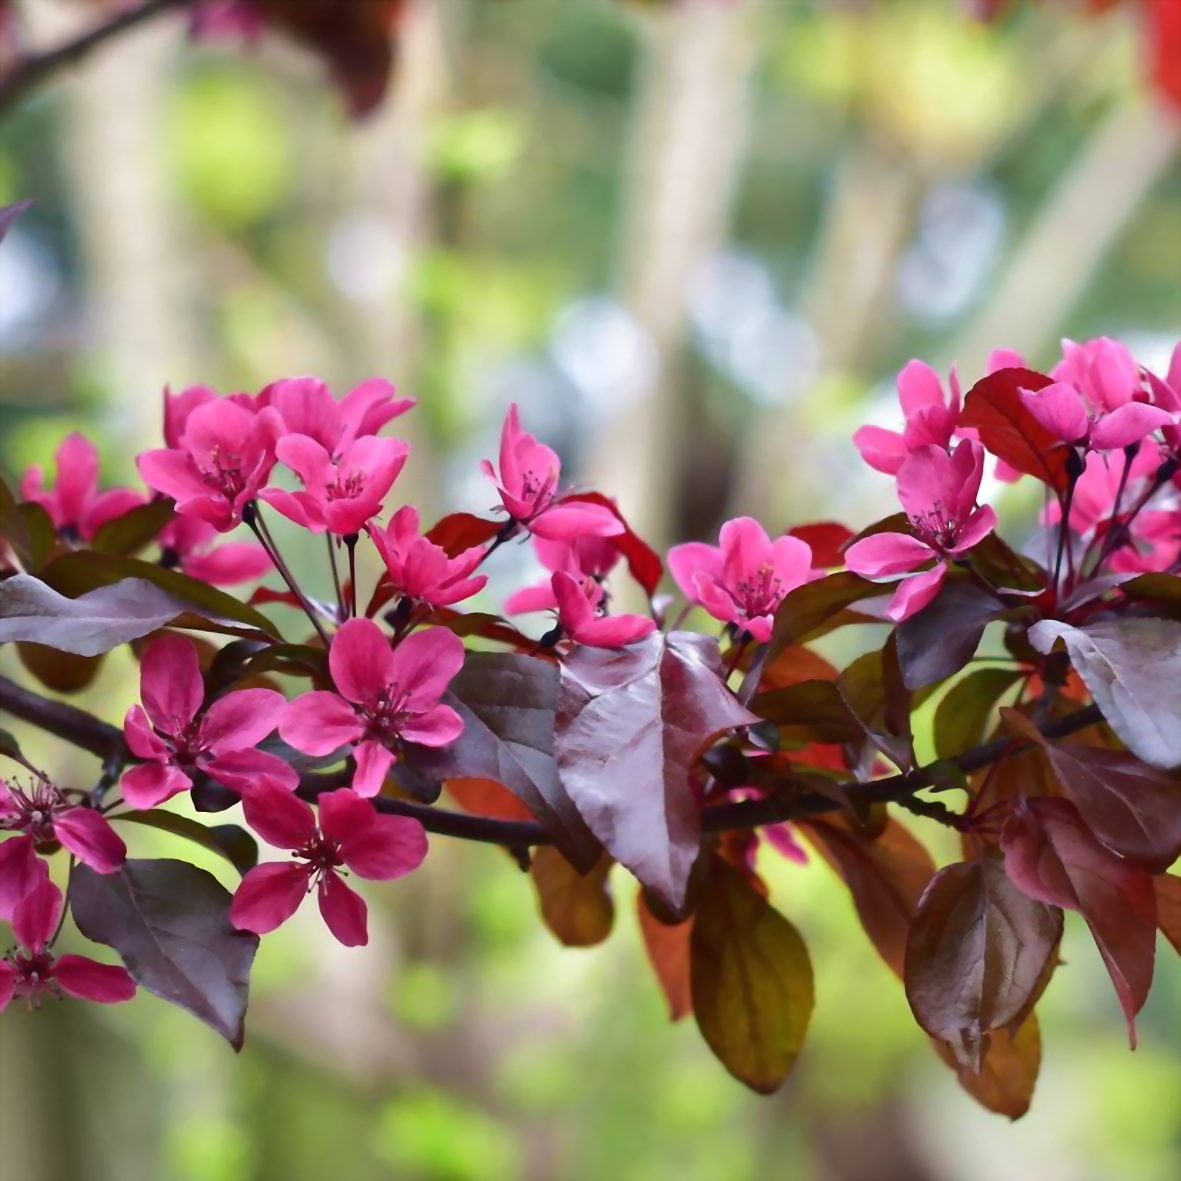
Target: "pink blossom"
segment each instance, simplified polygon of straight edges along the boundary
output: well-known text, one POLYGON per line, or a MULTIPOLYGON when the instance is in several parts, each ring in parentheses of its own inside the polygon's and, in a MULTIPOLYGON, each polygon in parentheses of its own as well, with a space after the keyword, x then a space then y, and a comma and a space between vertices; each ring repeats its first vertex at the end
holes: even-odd
POLYGON ((135 982, 124 968, 100 963, 78 955, 53 956, 48 947, 58 927, 63 908, 62 892, 46 878, 18 906, 12 920, 13 930, 19 945, 0 961, 0 1012, 16 997, 23 998, 29 1008, 38 1008, 42 997, 66 995, 102 1003, 115 1003, 130 1000, 136 991, 135 982))
POLYGON ((355 388, 338 401, 323 381, 309 377, 286 378, 271 384, 259 396, 260 404, 272 407, 280 414, 288 434, 305 435, 315 440, 337 461, 357 439, 375 434, 391 420, 409 411, 416 404, 413 398, 396 399, 394 385, 383 379, 370 379, 355 388))
POLYGON ((163 529, 157 539, 163 551, 161 562, 166 566, 176 565, 188 576, 215 586, 228 586, 260 578, 273 569, 273 563, 263 547, 254 542, 230 542, 214 545, 220 533, 213 525, 197 517, 178 516, 163 529))
POLYGON ((1140 369, 1126 344, 1109 338, 1101 337, 1079 344, 1068 339, 1062 340, 1063 360, 1050 372, 1055 381, 1073 386, 1094 410, 1112 412, 1132 402, 1140 391, 1140 369))
POLYGON ((79 433, 72 433, 63 440, 55 453, 56 481, 52 490, 46 489, 41 465, 31 466, 21 480, 20 488, 23 499, 39 504, 45 509, 58 532, 70 538, 90 541, 104 524, 121 516, 146 501, 144 494, 129 488, 115 488, 102 492, 98 490, 99 464, 98 450, 92 442, 79 433))
POLYGON ((240 524, 245 507, 253 501, 266 483, 275 462, 275 443, 282 431, 282 422, 276 412, 268 408, 254 414, 227 398, 200 403, 187 414, 178 447, 145 452, 136 459, 142 477, 150 487, 177 500, 177 513, 199 517, 223 533, 240 524))
POLYGON ((1165 378, 1161 379, 1150 372, 1145 375, 1154 397, 1155 404, 1170 414, 1172 420, 1171 424, 1161 429, 1166 443, 1175 455, 1181 457, 1181 342, 1178 342, 1172 353, 1170 365, 1165 378))
POLYGON ((909 534, 887 532, 875 534, 851 545, 845 555, 848 569, 866 578, 891 578, 916 571, 934 558, 936 565, 901 581, 886 610, 887 617, 899 623, 935 599, 947 572, 946 558, 957 558, 976 546, 996 527, 996 515, 990 507, 975 505, 983 474, 984 450, 978 443, 963 439, 950 455, 938 446, 917 448, 898 471, 897 492, 913 531, 909 534))
POLYGON ((603 587, 591 578, 578 578, 566 572, 555 572, 551 578, 551 590, 558 614, 558 623, 563 633, 577 643, 592 647, 613 648, 623 647, 647 636, 656 629, 653 619, 633 614, 608 615, 600 613, 606 602, 603 587))
POLYGON ((1062 442, 1097 451, 1120 449, 1139 442, 1154 431, 1173 422, 1172 416, 1161 408, 1137 401, 1125 401, 1109 411, 1089 412, 1087 402, 1077 388, 1063 382, 1056 382, 1038 391, 1022 390, 1022 399, 1035 418, 1062 442))
POLYGON ((382 503, 405 463, 410 450, 408 442, 394 438, 363 437, 347 445, 338 461, 321 444, 309 436, 294 434, 280 439, 276 448, 278 458, 298 475, 305 489, 294 493, 279 489, 266 489, 260 497, 285 516, 313 532, 328 532, 340 536, 359 534, 369 521, 382 511, 382 503))
POLYGON ((463 721, 453 709, 439 701, 464 661, 463 641, 442 627, 413 633, 392 649, 388 638, 374 621, 358 617, 345 623, 334 637, 329 653, 329 667, 338 692, 312 691, 291 701, 278 725, 281 737, 296 749, 312 755, 325 755, 353 742, 356 767, 352 788, 366 798, 377 794, 395 758, 394 750, 401 740, 433 747, 447 746, 462 733, 463 721))
POLYGON ((603 506, 558 497, 560 462, 556 453, 521 428, 516 403, 510 406, 502 430, 499 458, 499 473, 487 459, 481 465, 485 474, 497 484, 504 507, 511 517, 535 535, 553 540, 566 540, 585 535, 614 536, 625 532, 624 524, 609 510, 603 506))
POLYGON ((796 537, 782 536, 772 541, 759 523, 750 518, 735 518, 721 526, 719 547, 693 542, 675 546, 668 553, 668 564, 674 579, 689 602, 703 607, 716 619, 736 625, 762 644, 770 639, 775 613, 786 595, 810 579, 812 554, 810 546, 796 537))
POLYGON ((10 917, 15 907, 44 875, 42 866, 34 867, 36 849, 56 841, 97 873, 113 873, 121 867, 126 857, 126 846, 99 812, 73 803, 53 784, 41 780, 27 790, 0 778, 0 832, 23 834, 0 845, 0 917, 10 917))
POLYGON ((367 904, 339 876, 342 865, 367 880, 393 880, 409 874, 421 864, 427 854, 427 838, 422 825, 415 819, 380 815, 371 803, 349 788, 318 796, 319 825, 311 807, 296 796, 277 788, 263 787, 243 797, 246 822, 270 845, 294 851, 294 862, 262 864, 247 872, 233 897, 230 916, 235 927, 262 935, 277 928, 293 915, 314 884, 317 888, 320 911, 333 936, 347 947, 367 944, 367 904))
POLYGON ((186 638, 169 634, 154 641, 144 654, 141 670, 141 705, 132 706, 124 721, 124 736, 130 751, 145 762, 126 771, 121 782, 125 801, 134 809, 150 809, 192 786, 194 774, 203 773, 235 791, 247 791, 264 777, 293 790, 298 778, 293 769, 279 757, 253 749, 275 729, 285 704, 282 694, 264 688, 233 691, 203 709, 204 687, 195 646, 186 638))
POLYGON ((898 432, 874 426, 865 426, 854 434, 853 441, 866 463, 876 470, 888 474, 896 474, 906 457, 918 446, 931 445, 947 448, 955 431, 961 407, 961 392, 955 368, 949 374, 949 392, 945 393, 939 375, 929 366, 918 360, 910 360, 897 377, 897 389, 905 420, 904 431, 898 432))
MULTIPOLYGON (((613 539, 593 536, 578 537, 568 541, 553 541, 534 536, 533 541, 534 548, 542 566, 551 574, 561 572, 569 574, 581 584, 588 580, 600 584, 619 561, 621 555, 613 539)), ((520 614, 545 610, 557 610, 558 604, 553 589, 552 577, 548 577, 539 583, 513 593, 505 600, 505 613, 520 614)))
POLYGON ((469 598, 485 586, 488 577, 473 574, 486 553, 485 547, 477 546, 466 549, 453 558, 441 547, 419 533, 419 515, 416 509, 408 505, 397 510, 386 530, 370 523, 368 531, 384 562, 391 583, 402 595, 433 607, 449 606, 469 598))

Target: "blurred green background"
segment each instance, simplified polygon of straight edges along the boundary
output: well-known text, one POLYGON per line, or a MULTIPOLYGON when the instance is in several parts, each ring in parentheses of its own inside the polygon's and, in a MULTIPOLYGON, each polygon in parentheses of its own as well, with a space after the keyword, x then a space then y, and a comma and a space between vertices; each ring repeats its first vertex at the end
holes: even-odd
MULTIPOLYGON (((975 381, 989 348, 1012 346, 1049 365, 1061 336, 1123 335, 1147 364, 1161 367, 1181 329, 1181 123, 1142 91, 1139 30, 1128 9, 1083 21, 1069 4, 1033 6, 997 28, 973 24, 954 0, 705 0, 669 5, 580 0, 445 0, 410 4, 392 101, 364 126, 349 126, 311 59, 283 45, 187 48, 178 21, 145 28, 50 88, 0 127, 0 201, 37 198, 0 252, 0 460, 10 474, 48 459, 64 431, 82 427, 101 441, 107 481, 132 480, 134 451, 156 443, 163 385, 253 390, 279 376, 314 371, 339 390, 378 372, 421 400, 405 427, 416 451, 396 490, 428 514, 492 505, 475 460, 492 452, 506 402, 561 451, 571 476, 604 488, 653 542, 710 536, 724 517, 749 512, 775 531, 820 516, 859 525, 888 510, 889 482, 863 468, 847 438, 863 420, 894 421, 893 373, 914 354, 975 381)), ((769 1100, 749 1095, 714 1062, 690 1023, 671 1027, 636 937, 633 882, 618 878, 616 932, 604 947, 562 950, 538 922, 530 883, 500 851, 437 840, 420 874, 372 892, 371 947, 341 949, 309 910, 264 943, 256 964, 247 1048, 237 1058, 205 1028, 148 995, 114 1011, 70 1003, 0 1020, 0 1177, 5 1181, 1158 1181, 1181 1175, 1181 964, 1164 942, 1137 1052, 1129 1055, 1113 990, 1081 923, 1069 921, 1062 968, 1041 1007, 1045 1064, 1031 1114, 1016 1126, 976 1109, 931 1052, 827 868, 765 861, 775 900, 806 933, 816 965, 818 1004, 807 1050, 789 1086, 769 1100)), ((137 692, 133 662, 117 653, 82 703, 116 721, 137 692)), ((28 0, 29 27, 46 44, 92 17, 69 0, 28 0)), ((28 754, 69 783, 97 777, 89 758, 21 732, 28 754)), ((526 551, 501 554, 488 605, 531 574, 526 551)), ((1019 488, 1000 499, 1018 533, 1034 511, 1019 488)), ((135 855, 177 855, 165 838, 134 833, 135 855)), ((326 576, 311 553, 292 556, 309 581, 326 576)))

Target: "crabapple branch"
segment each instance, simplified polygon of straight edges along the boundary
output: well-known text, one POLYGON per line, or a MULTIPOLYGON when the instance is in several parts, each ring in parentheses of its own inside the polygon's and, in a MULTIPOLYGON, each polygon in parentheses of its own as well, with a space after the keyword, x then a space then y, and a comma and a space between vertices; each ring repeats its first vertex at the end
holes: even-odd
POLYGON ((94 50, 111 40, 159 15, 188 6, 193 0, 145 0, 139 6, 122 12, 54 49, 25 58, 0 79, 0 118, 6 114, 26 97, 28 93, 43 84, 64 67, 78 64, 94 50))
MULTIPOLYGON (((122 731, 76 707, 43 697, 0 675, 0 706, 4 711, 82 749, 108 759, 115 757, 135 761, 125 745, 122 731)), ((514 821, 468 814, 380 796, 373 801, 379 812, 418 819, 429 832, 466 840, 514 847, 547 845, 553 842, 541 825, 531 821, 514 821)), ((839 810, 841 804, 826 796, 785 794, 766 798, 711 806, 703 811, 703 827, 710 832, 751 829, 839 810)), ((903 801, 932 784, 926 769, 920 767, 913 772, 870 781, 854 781, 847 786, 856 790, 859 802, 871 803, 903 801)), ((1027 747, 1029 743, 1001 737, 947 761, 964 773, 978 770, 1027 747)), ((1060 738, 1087 728, 1103 720, 1099 709, 1092 704, 1044 727, 1046 738, 1060 738)), ((302 776, 298 793, 308 800, 347 784, 353 772, 309 773, 302 776)))

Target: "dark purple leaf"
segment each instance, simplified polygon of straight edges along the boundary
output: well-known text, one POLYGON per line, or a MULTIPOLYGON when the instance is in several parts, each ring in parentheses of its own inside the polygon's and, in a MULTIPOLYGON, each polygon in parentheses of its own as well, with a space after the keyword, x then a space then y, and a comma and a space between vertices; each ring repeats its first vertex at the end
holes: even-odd
POLYGON ((79 929, 86 938, 114 948, 138 983, 161 998, 184 1009, 212 1027, 238 1049, 243 1045, 250 970, 259 941, 256 935, 234 929, 229 920, 230 894, 208 872, 178 860, 128 860, 120 872, 103 876, 80 864, 74 868, 71 891, 72 910, 79 929))
POLYGON ((897 627, 898 656, 904 684, 912 691, 943 680, 962 669, 975 654, 988 623, 1001 617, 1005 609, 993 596, 969 581, 948 581, 929 605, 897 627))
POLYGON ((947 1043, 959 1062, 978 1072, 993 1032, 1022 1022, 1045 986, 1063 930, 1062 910, 1029 897, 1009 879, 999 861, 981 860, 949 866, 939 871, 923 895, 907 942, 904 980, 909 1001, 917 1022, 929 1035, 947 1043))
POLYGON ((770 664, 784 649, 822 633, 828 624, 854 603, 887 594, 891 587, 870 582, 853 573, 845 571, 832 574, 798 587, 786 596, 777 611, 767 659, 770 664))
POLYGON ((91 547, 95 552, 116 555, 127 555, 134 554, 156 538, 175 516, 175 503, 167 498, 136 506, 122 515, 103 524, 95 534, 91 547))
POLYGON ((677 911, 684 905, 689 875, 701 846, 700 812, 689 779, 696 758, 721 732, 759 721, 739 703, 723 681, 717 640, 680 631, 666 636, 655 634, 622 650, 577 648, 562 664, 555 750, 563 784, 591 830, 619 862, 677 911))
POLYGON ((244 874, 258 863, 258 845, 254 837, 246 830, 234 824, 207 826, 187 816, 161 809, 151 809, 144 811, 130 811, 115 815, 111 819, 143 825, 184 838, 216 853, 228 860, 240 874, 244 874))

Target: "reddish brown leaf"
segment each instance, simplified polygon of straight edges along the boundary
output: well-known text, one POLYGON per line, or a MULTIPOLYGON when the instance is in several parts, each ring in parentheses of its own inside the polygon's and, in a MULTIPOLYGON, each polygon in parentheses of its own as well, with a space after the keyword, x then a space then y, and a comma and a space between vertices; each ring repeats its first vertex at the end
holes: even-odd
POLYGON ((798 821, 798 827, 848 886, 862 926, 887 965, 902 979, 908 934, 922 896, 936 870, 928 850, 902 825, 891 817, 876 839, 842 818, 829 817, 798 821))
POLYGON ((1029 1110, 1041 1063, 1041 1043, 1039 1026, 1035 1014, 1030 1014, 1014 1035, 1002 1029, 993 1033, 987 1055, 979 1074, 959 1064, 946 1044, 933 1039, 932 1044, 946 1064, 954 1070, 962 1088, 988 1110, 1015 1120, 1023 1116, 1029 1110))
POLYGON ((795 645, 782 650, 776 658, 765 665, 760 683, 765 690, 781 688, 807 680, 822 680, 835 681, 839 672, 831 663, 808 648, 800 645, 795 645))
POLYGON ((843 550, 853 539, 854 533, 844 525, 834 522, 819 522, 795 527, 789 531, 789 535, 805 542, 811 548, 813 568, 829 569, 844 566, 843 550))
POLYGON ((493 780, 476 778, 446 780, 444 787, 463 810, 475 815, 510 820, 531 820, 535 818, 524 803, 505 786, 493 780))
POLYGON ((1013 884, 998 861, 981 860, 944 867, 932 880, 922 898, 907 942, 904 983, 915 1019, 929 1035, 947 1043, 958 1061, 978 1073, 991 1032, 1020 1023, 1040 994, 1063 931, 1062 910, 1029 897, 1013 884))
POLYGON ((637 893, 637 906, 640 928, 647 955, 668 1004, 671 1020, 676 1022, 693 1011, 690 981, 690 950, 693 919, 668 925, 654 915, 647 904, 644 891, 637 893))
POLYGON ((1181 956, 1181 878, 1170 874, 1160 874, 1153 879, 1156 900, 1158 925, 1160 930, 1177 952, 1181 956))
POLYGON ((66 694, 80 692, 94 681, 102 665, 103 656, 81 656, 31 642, 16 643, 16 649, 22 665, 42 684, 55 692, 66 694))
POLYGON ((975 428, 985 448, 1017 470, 1035 477, 1062 494, 1068 486, 1067 461, 1071 451, 1036 419, 1025 405, 1020 393, 1022 389, 1036 391, 1052 384, 1052 378, 1028 369, 1010 368, 997 371, 980 380, 967 394, 960 425, 975 428))
POLYGON ((555 747, 563 785, 588 825, 615 858, 677 911, 684 905, 689 875, 701 846, 701 820, 690 782, 691 767, 707 745, 724 731, 759 721, 740 704, 724 683, 716 639, 675 631, 666 637, 657 633, 622 650, 579 647, 562 663, 555 747))
POLYGON ((1040 798, 1020 802, 1002 830, 1001 840, 1006 874, 1024 893, 1047 904, 1079 911, 1087 922, 1113 982, 1128 1023, 1130 1042, 1135 1045, 1134 1018, 1147 998, 1153 975, 1157 918, 1152 876, 1102 846, 1083 821, 1075 805, 1064 799, 1040 798))
POLYGON ((610 934, 614 919, 614 905, 607 878, 614 862, 606 853, 586 875, 582 874, 553 846, 541 846, 534 851, 529 871, 538 895, 540 911, 545 924, 562 944, 572 947, 588 947, 602 942, 610 934))
POLYGON ((713 1052, 732 1075, 759 1093, 768 1094, 778 1089, 792 1069, 802 1047, 813 1008, 813 975, 808 952, 797 930, 742 875, 725 862, 715 859, 695 917, 690 942, 692 1004, 698 1027, 713 1052))
POLYGON ((453 559, 465 550, 487 544, 493 540, 502 527, 503 523, 466 513, 455 513, 441 518, 425 535, 426 539, 439 546, 453 559))
POLYGON ((768 662, 773 662, 786 648, 825 633, 846 608, 857 602, 889 593, 891 586, 872 583, 849 571, 841 571, 802 585, 789 593, 782 602, 776 614, 773 632, 768 651, 768 662))

